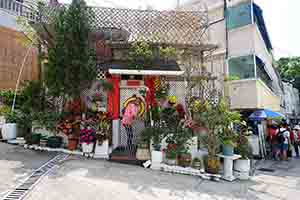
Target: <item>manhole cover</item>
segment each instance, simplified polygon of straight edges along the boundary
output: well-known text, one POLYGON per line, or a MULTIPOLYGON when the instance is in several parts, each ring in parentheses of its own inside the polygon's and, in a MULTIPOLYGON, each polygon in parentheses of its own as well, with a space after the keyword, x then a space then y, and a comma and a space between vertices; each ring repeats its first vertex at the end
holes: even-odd
POLYGON ((275 170, 274 169, 266 168, 260 168, 257 170, 267 172, 275 172, 275 170))

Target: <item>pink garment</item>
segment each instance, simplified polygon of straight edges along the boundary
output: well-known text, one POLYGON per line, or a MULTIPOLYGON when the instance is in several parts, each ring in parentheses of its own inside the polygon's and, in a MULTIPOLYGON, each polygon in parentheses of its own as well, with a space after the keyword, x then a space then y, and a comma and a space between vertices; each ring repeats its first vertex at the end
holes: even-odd
POLYGON ((137 108, 139 107, 134 104, 135 103, 130 103, 125 109, 125 111, 123 115, 122 124, 125 125, 131 125, 133 122, 135 118, 136 117, 137 117, 139 109, 137 108))

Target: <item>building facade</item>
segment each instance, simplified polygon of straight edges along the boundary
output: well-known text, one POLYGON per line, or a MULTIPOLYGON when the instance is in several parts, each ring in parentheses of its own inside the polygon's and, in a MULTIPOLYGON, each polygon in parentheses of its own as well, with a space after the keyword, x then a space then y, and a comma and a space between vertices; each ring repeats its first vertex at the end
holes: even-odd
POLYGON ((284 92, 284 113, 286 116, 289 123, 296 124, 299 122, 300 108, 299 94, 299 90, 295 88, 294 88, 292 84, 287 82, 283 82, 284 92))
POLYGON ((213 53, 216 61, 210 69, 223 72, 223 76, 230 79, 228 96, 230 100, 231 108, 247 112, 259 109, 270 109, 274 111, 283 111, 283 86, 279 74, 274 66, 273 49, 264 20, 261 8, 252 0, 213 0, 194 0, 186 2, 182 7, 193 9, 198 9, 200 6, 207 5, 210 24, 208 31, 210 42, 216 44, 219 48, 213 53))

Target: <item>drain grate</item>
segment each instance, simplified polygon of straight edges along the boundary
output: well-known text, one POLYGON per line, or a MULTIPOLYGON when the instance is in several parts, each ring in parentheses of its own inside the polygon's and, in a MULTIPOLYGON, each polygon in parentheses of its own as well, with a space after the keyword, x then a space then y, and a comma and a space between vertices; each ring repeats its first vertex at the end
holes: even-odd
POLYGON ((39 168, 34 171, 28 178, 24 180, 25 181, 18 186, 17 186, 15 190, 12 191, 3 198, 3 200, 19 200, 23 199, 28 192, 29 191, 36 185, 41 178, 49 173, 52 168, 60 162, 65 160, 69 155, 65 154, 59 154, 52 159, 50 160, 39 168))

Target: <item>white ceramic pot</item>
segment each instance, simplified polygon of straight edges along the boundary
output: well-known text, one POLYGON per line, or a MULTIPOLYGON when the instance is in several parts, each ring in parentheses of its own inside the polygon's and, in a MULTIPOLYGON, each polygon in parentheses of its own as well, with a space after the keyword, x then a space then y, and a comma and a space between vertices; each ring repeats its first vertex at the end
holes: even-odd
POLYGON ((234 163, 234 170, 240 172, 249 172, 250 170, 250 160, 248 159, 237 159, 239 160, 235 160, 234 163))
POLYGON ((15 123, 5 123, 7 124, 3 124, 2 129, 2 138, 3 140, 7 140, 16 139, 17 135, 17 124, 15 123))
POLYGON ((82 152, 85 153, 92 153, 93 149, 94 143, 89 144, 85 143, 82 143, 82 152))
POLYGON ((162 163, 163 161, 163 153, 160 151, 152 151, 151 154, 151 159, 152 163, 162 163))
POLYGON ((109 142, 110 141, 106 140, 100 145, 99 146, 98 140, 95 147, 94 158, 103 158, 108 159, 109 157, 109 142))

